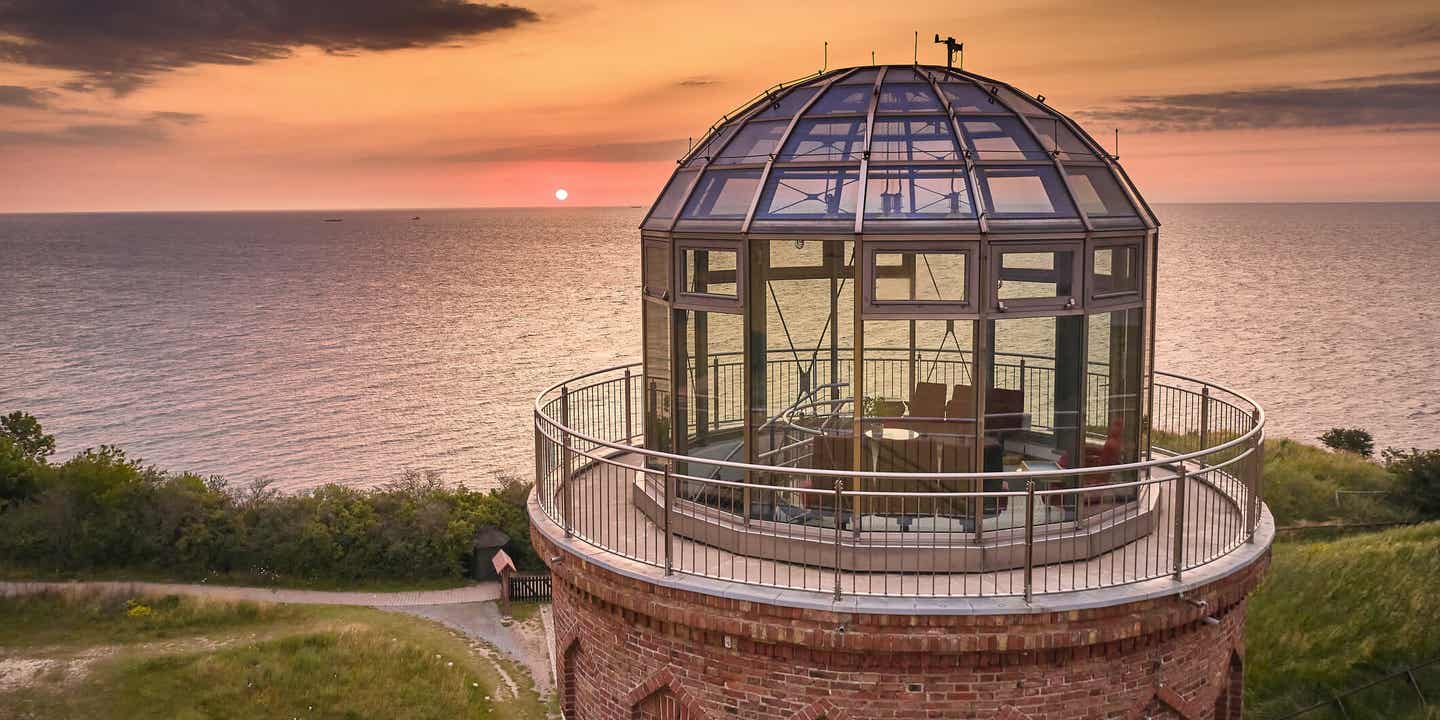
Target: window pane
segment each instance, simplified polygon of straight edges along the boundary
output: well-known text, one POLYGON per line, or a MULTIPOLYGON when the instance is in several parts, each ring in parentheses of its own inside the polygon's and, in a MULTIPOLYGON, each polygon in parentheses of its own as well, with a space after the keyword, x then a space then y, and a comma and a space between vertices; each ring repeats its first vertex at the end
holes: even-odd
POLYGON ((941 89, 945 94, 953 111, 959 113, 1008 113, 1009 111, 1005 108, 990 94, 967 82, 955 82, 941 85, 941 89))
POLYGON ((661 223, 656 221, 668 221, 674 217, 680 205, 694 180, 697 172, 688 170, 681 170, 674 175, 653 208, 647 225, 657 224, 664 225, 669 223, 661 223))
POLYGON ((1129 201, 1107 167, 1081 167, 1071 166, 1066 169, 1079 206, 1088 215, 1094 217, 1119 216, 1134 216, 1135 212, 1129 201))
POLYGON ((818 88, 812 87, 801 87, 790 91, 777 101, 775 101, 755 115, 755 119, 789 119, 796 115, 803 106, 818 92, 818 88))
POLYGON ((948 117, 932 117, 904 118, 877 118, 872 136, 871 160, 955 160, 959 158, 959 152, 948 117))
POLYGON ((1075 254, 1071 251, 1012 251, 1001 253, 997 283, 997 296, 1000 300, 1074 297, 1073 278, 1075 254))
POLYGON ((999 85, 996 90, 999 98, 1020 113, 1029 116, 1050 117, 1052 113, 1037 102, 1024 95, 999 85))
MULTIPOLYGON (((679 312, 679 367, 683 369, 679 377, 679 393, 676 404, 677 415, 684 418, 684 432, 675 435, 679 452, 694 457, 730 457, 738 460, 744 457, 739 451, 742 441, 740 426, 743 420, 743 398, 742 315, 729 313, 690 310, 679 312)), ((740 471, 702 463, 682 462, 676 465, 676 473, 735 481, 744 479, 740 471)), ((709 486, 701 501, 718 501, 721 507, 734 507, 727 490, 709 486)), ((690 497, 701 489, 697 483, 686 496, 690 497)))
POLYGON ((663 297, 667 295, 669 290, 669 246, 656 243, 646 242, 643 246, 642 252, 643 258, 643 284, 645 293, 657 297, 663 297))
MULTIPOLYGON (((1084 316, 1003 319, 989 322, 993 357, 985 401, 985 471, 1036 469, 1076 468, 1081 441, 1080 406, 1084 316)), ((997 512, 998 508, 987 508, 987 524, 992 513, 997 527, 1024 525, 1024 513, 997 512)), ((1047 504, 1043 519, 1037 511, 1036 521, 1052 522, 1073 518, 1074 508, 1047 504)), ((997 481, 986 489, 1001 490, 997 481)), ((1036 489, 1049 489, 1049 485, 1041 483, 1036 489)))
POLYGON ((941 109, 940 103, 928 83, 892 83, 887 81, 882 85, 877 110, 881 112, 934 112, 941 109))
POLYGON ((936 303, 965 303, 969 301, 968 276, 969 254, 961 252, 924 252, 903 251, 899 252, 880 252, 875 254, 876 273, 874 298, 878 301, 912 301, 936 303), (884 269, 900 265, 900 272, 884 269))
POLYGON ((682 281, 681 292, 689 294, 717 295, 732 298, 738 297, 736 290, 736 251, 698 248, 684 248, 682 254, 682 281))
POLYGON ((1093 254, 1093 264, 1092 286, 1095 296, 1101 296, 1139 292, 1140 256, 1138 244, 1097 248, 1093 254))
POLYGON ((779 121, 753 122, 746 125, 722 151, 719 157, 715 160, 715 164, 727 164, 765 162, 775 150, 789 121, 779 121))
POLYGON ((873 86, 868 85, 841 85, 833 86, 806 112, 807 116, 823 115, 839 113, 867 113, 873 92, 873 86))
POLYGON ((975 216, 968 191, 965 170, 961 168, 906 169, 899 168, 871 168, 866 193, 866 218, 879 220, 912 218, 921 219, 971 218, 975 216))
POLYGON ((799 122, 777 159, 782 162, 791 161, 845 161, 859 158, 862 154, 866 122, 864 118, 838 118, 834 119, 806 119, 799 122))
POLYGON ((1048 156, 1031 134, 1017 118, 978 118, 974 119, 962 119, 959 123, 968 145, 978 159, 988 160, 1044 159, 1048 156))
POLYGON ((738 123, 732 123, 715 131, 703 139, 703 143, 696 152, 691 155, 691 159, 685 165, 685 169, 697 169, 704 163, 713 158, 718 149, 724 146, 729 137, 735 133, 738 127, 738 123))
POLYGON ((1075 211, 1064 186, 1054 168, 1049 167, 999 168, 980 167, 978 171, 984 197, 990 214, 1001 217, 1075 217, 1075 211))
POLYGON ((877 69, 866 69, 857 71, 837 82, 840 84, 860 84, 873 85, 878 71, 877 69))
POLYGON ((748 211, 762 172, 758 170, 710 171, 703 176, 682 213, 682 218, 699 219, 743 219, 748 211))
POLYGON ((1098 159, 1093 151, 1074 134, 1070 129, 1055 118, 1031 118, 1030 122, 1040 140, 1043 150, 1047 152, 1057 152, 1062 159, 1087 160, 1098 159))
POLYGON ((761 200, 757 217, 771 219, 845 219, 855 217, 858 193, 858 170, 851 168, 823 169, 803 169, 788 168, 774 170, 761 200))
MULTIPOLYGON (((1088 316, 1088 345, 1087 392, 1083 465, 1089 467, 1116 465, 1137 462, 1140 458, 1141 411, 1143 396, 1141 310, 1136 308, 1088 316)), ((1091 515, 1135 499, 1137 492, 1131 488, 1101 493, 1086 493, 1081 504, 1081 514, 1091 515)), ((1105 475, 1090 475, 1085 477, 1085 485, 1100 485, 1135 481, 1135 470, 1105 475)))

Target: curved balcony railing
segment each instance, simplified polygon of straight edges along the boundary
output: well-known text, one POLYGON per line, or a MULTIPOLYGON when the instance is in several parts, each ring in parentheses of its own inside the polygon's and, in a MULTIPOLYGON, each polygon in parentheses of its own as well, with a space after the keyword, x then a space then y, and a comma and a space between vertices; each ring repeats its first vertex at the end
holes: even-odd
MULTIPOLYGON (((833 412, 851 422, 844 382, 822 383, 788 407, 771 409, 768 432, 766 464, 739 462, 723 441, 679 455, 642 448, 645 381, 636 364, 583 374, 545 390, 535 404, 536 500, 541 511, 568 537, 663 571, 769 587, 848 595, 940 597, 1024 596, 1119 586, 1183 574, 1224 557, 1254 539, 1262 514, 1263 410, 1243 394, 1184 376, 1156 372, 1142 460, 1117 465, 982 472, 893 472, 874 465, 860 470, 811 467, 816 424, 833 412), (793 421, 798 412, 811 421, 793 421)), ((738 438, 741 412, 738 357, 715 361, 709 417, 686 417, 683 428, 738 438)), ((996 375, 1024 385, 1028 374, 1054 372, 1047 359, 1016 356, 996 359, 996 375)), ((1043 432, 1056 415, 1043 396, 1028 398, 1024 411, 1037 419, 1032 432, 1043 432)), ((786 360, 773 360, 769 370, 772 387, 784 387, 786 360)), ((1104 382, 1105 374, 1092 372, 1090 382, 1104 382)))

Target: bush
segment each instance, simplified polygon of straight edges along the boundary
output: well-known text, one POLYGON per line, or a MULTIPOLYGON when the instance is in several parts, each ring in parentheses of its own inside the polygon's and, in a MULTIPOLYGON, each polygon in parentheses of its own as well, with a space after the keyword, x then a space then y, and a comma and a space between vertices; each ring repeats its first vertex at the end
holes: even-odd
POLYGON ((1331 453, 1317 447, 1285 439, 1266 440, 1265 448, 1263 486, 1264 498, 1279 526, 1336 521, 1348 523, 1388 522, 1412 519, 1414 514, 1399 501, 1399 487, 1394 475, 1381 466, 1352 453, 1331 453))
POLYGON ((501 477, 499 487, 488 492, 443 484, 435 473, 406 472, 398 480, 378 488, 356 488, 332 484, 299 493, 280 493, 264 482, 234 489, 220 478, 170 473, 130 460, 121 449, 106 446, 85 451, 57 466, 8 435, 0 435, 0 565, 12 570, 65 574, 97 570, 140 571, 195 577, 218 575, 248 580, 330 582, 452 579, 462 577, 470 563, 471 542, 478 528, 494 524, 512 538, 507 550, 520 568, 537 570, 542 564, 530 545, 525 501, 530 487, 510 477, 501 477))
POLYGON ((1373 436, 1368 432, 1359 428, 1332 428, 1318 438, 1324 445, 1334 450, 1354 453, 1367 458, 1373 456, 1374 446, 1373 436))
POLYGON ((1416 449, 1406 451, 1388 447, 1383 454, 1385 466, 1395 477, 1406 503, 1423 516, 1429 518, 1440 517, 1440 450, 1423 451, 1416 449))

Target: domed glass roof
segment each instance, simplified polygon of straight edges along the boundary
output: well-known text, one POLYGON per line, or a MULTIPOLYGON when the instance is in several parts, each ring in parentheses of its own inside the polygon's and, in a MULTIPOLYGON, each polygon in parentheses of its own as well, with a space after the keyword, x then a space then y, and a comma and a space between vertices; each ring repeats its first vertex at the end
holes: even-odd
POLYGON ((1010 85, 943 66, 864 66, 837 70, 771 89, 742 109, 721 119, 680 163, 641 227, 648 230, 790 233, 843 232, 1002 233, 1156 228, 1158 222, 1116 161, 1070 119, 1010 85))

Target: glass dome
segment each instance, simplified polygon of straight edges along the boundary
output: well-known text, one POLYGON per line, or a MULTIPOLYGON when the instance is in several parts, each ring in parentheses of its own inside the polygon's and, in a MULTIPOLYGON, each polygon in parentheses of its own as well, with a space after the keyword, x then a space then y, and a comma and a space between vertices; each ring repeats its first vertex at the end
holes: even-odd
MULTIPOLYGON (((947 492, 1006 490, 1004 479, 955 477, 969 473, 1062 470, 1060 484, 1123 482, 1132 478, 1076 474, 1073 469, 1134 463, 1149 445, 1154 262, 1158 222, 1115 160, 1070 119, 1009 85, 968 73, 932 66, 880 66, 836 70, 774 89, 715 126, 682 160, 642 224, 645 446, 684 458, 675 472, 744 485, 732 498, 686 483, 678 491, 751 518, 792 522, 837 522, 838 508, 802 508, 778 492, 750 493, 749 487, 804 484, 804 468, 874 472, 865 490, 947 492), (777 468, 773 474, 705 463, 719 459, 777 468)), ((965 498, 947 513, 957 529, 999 521, 1001 505, 980 507, 965 498)), ((1072 505, 1052 509, 1067 520, 1104 508, 1072 505)), ((873 523, 907 515, 876 511, 873 523)))

